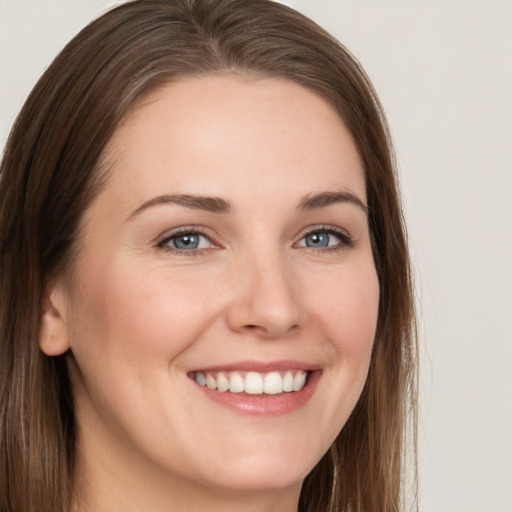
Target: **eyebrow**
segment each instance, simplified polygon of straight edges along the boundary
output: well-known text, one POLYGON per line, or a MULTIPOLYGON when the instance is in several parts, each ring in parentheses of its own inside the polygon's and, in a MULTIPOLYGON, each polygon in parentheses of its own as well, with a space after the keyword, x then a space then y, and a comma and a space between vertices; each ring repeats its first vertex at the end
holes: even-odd
POLYGON ((181 194, 166 194, 151 199, 145 202, 130 214, 128 218, 132 218, 145 210, 154 206, 168 204, 174 204, 194 209, 198 209, 213 213, 224 214, 232 212, 232 206, 226 201, 220 198, 195 195, 181 194))
MULTIPOLYGON (((149 208, 160 205, 173 204, 193 209, 197 209, 218 214, 227 214, 233 211, 232 205, 222 198, 185 194, 165 194, 151 199, 145 202, 128 215, 129 220, 149 208)), ((299 202, 298 209, 304 211, 309 211, 323 208, 338 203, 349 203, 357 206, 362 209, 365 214, 368 215, 368 208, 361 199, 351 192, 338 192, 328 191, 315 194, 309 194, 303 197, 299 202)))
POLYGON ((361 208, 366 215, 368 215, 368 207, 358 196, 348 191, 342 192, 336 192, 331 191, 327 192, 322 192, 315 194, 310 194, 302 198, 299 204, 299 209, 305 211, 315 210, 329 206, 336 203, 349 203, 361 208))

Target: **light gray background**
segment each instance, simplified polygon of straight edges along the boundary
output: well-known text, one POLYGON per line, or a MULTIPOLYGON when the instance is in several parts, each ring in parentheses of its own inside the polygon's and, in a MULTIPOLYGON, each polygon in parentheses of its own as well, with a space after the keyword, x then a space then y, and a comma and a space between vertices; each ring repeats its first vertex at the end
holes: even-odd
MULTIPOLYGON (((508 0, 392 0, 292 0, 284 2, 304 12, 332 32, 353 51, 371 76, 387 112, 397 151, 416 270, 422 350, 420 452, 420 510, 432 512, 512 512, 512 221, 512 2, 508 0)), ((0 148, 4 145, 8 131, 29 90, 56 53, 84 24, 116 2, 109 0, 0 0, 0 148)))

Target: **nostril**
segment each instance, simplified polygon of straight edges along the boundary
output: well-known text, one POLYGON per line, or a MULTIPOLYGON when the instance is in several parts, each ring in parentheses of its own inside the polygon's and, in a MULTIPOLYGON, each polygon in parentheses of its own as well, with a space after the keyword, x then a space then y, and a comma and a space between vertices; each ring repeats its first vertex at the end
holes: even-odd
POLYGON ((294 335, 300 328, 299 324, 295 324, 288 327, 279 328, 275 327, 267 327, 263 325, 253 324, 246 324, 241 328, 240 332, 256 336, 260 336, 266 339, 273 339, 285 336, 294 335))
POLYGON ((262 332, 262 334, 266 332, 265 328, 262 327, 254 324, 246 324, 248 325, 244 325, 242 330, 246 333, 252 333, 256 334, 260 332, 262 332))

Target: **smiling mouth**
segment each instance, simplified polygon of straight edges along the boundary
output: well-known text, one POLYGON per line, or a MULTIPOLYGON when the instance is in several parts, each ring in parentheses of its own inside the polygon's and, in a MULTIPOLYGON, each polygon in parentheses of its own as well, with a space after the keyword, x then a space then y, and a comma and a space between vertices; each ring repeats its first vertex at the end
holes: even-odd
POLYGON ((223 393, 228 393, 241 394, 247 396, 255 396, 276 395, 301 391, 306 386, 309 376, 312 372, 299 369, 292 369, 282 372, 276 371, 272 371, 264 373, 253 371, 240 371, 192 372, 188 375, 199 385, 223 393))

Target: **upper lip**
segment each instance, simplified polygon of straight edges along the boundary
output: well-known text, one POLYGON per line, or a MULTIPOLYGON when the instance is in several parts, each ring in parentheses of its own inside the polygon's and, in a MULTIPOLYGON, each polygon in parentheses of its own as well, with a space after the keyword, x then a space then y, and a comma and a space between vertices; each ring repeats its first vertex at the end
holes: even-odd
POLYGON ((317 364, 304 362, 293 360, 263 361, 255 361, 248 360, 244 361, 234 362, 212 366, 196 368, 192 371, 197 372, 208 372, 231 371, 252 371, 260 373, 266 373, 276 371, 298 370, 311 371, 319 370, 321 366, 317 364))

